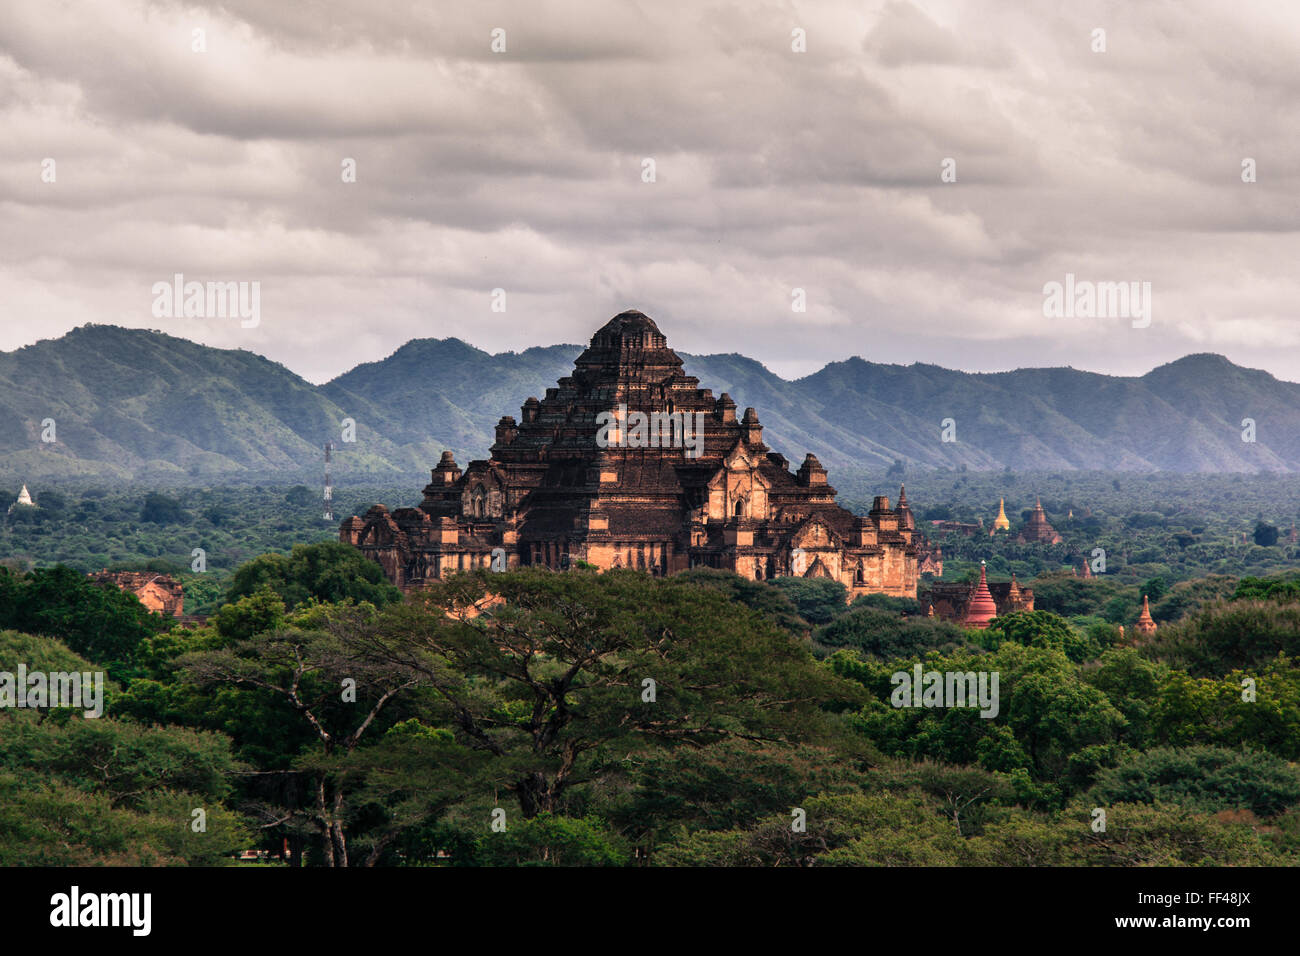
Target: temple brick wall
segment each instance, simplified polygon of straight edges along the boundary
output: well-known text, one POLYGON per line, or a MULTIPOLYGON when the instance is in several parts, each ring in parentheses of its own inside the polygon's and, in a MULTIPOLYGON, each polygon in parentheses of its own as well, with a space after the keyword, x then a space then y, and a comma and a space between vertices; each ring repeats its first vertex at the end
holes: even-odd
POLYGON ((143 605, 151 611, 178 618, 183 617, 183 586, 181 582, 167 575, 150 572, 139 572, 133 571, 111 572, 104 570, 89 575, 96 583, 111 584, 136 595, 143 605))

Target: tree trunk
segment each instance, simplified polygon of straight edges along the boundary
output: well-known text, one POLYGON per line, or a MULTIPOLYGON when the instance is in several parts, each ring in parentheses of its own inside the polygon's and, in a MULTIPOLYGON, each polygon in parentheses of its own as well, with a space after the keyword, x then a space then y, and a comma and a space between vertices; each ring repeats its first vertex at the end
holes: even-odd
POLYGON ((331 832, 333 841, 336 848, 336 855, 337 865, 345 868, 349 866, 346 839, 342 824, 336 820, 331 820, 331 832))
POLYGON ((317 783, 316 801, 317 809, 317 825, 322 835, 327 866, 332 868, 336 866, 332 823, 327 810, 325 798, 325 780, 322 776, 317 783))
POLYGON ((554 812, 562 784, 552 784, 543 773, 535 772, 529 774, 517 783, 514 788, 518 796, 523 819, 531 819, 543 812, 554 812))

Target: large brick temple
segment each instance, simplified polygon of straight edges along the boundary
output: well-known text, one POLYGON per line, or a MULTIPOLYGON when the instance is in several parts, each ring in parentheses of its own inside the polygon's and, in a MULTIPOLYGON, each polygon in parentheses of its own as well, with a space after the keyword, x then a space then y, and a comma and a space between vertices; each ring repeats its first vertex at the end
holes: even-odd
POLYGON ((343 522, 339 537, 379 563, 393 583, 408 589, 456 570, 483 567, 504 566, 540 565, 562 570, 580 559, 601 569, 630 567, 661 575, 699 566, 727 569, 756 580, 788 575, 832 578, 845 584, 850 598, 867 592, 916 597, 918 569, 913 517, 903 495, 896 510, 885 496, 876 497, 869 515, 856 516, 837 504, 825 470, 811 453, 794 472, 785 458, 762 443, 763 428, 753 407, 737 418, 735 402, 725 393, 716 398, 683 370, 683 364, 653 321, 638 311, 620 313, 595 333, 588 348, 577 358, 573 373, 522 406, 520 419, 501 417, 488 460, 472 460, 464 470, 444 451, 418 508, 388 509, 381 504, 343 522), (636 412, 652 416, 648 440, 636 412))

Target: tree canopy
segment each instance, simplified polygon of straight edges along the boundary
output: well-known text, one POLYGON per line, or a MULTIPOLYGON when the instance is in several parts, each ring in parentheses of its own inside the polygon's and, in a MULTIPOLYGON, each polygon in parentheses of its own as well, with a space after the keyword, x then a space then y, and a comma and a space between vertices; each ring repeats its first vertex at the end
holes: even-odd
POLYGON ((381 567, 363 556, 357 549, 339 542, 325 542, 316 544, 295 546, 289 555, 274 553, 263 555, 241 566, 235 573, 227 595, 227 602, 232 603, 265 590, 273 591, 289 609, 313 599, 333 603, 349 600, 382 606, 400 601, 401 592, 388 582, 381 567))

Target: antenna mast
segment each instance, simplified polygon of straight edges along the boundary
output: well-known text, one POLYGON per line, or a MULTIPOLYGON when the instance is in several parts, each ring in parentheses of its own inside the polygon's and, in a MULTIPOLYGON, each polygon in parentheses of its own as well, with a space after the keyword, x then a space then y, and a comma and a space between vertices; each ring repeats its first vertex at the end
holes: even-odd
POLYGON ((324 509, 323 519, 330 521, 334 520, 332 505, 333 492, 330 471, 333 442, 328 440, 324 445, 325 462, 323 499, 324 509))

